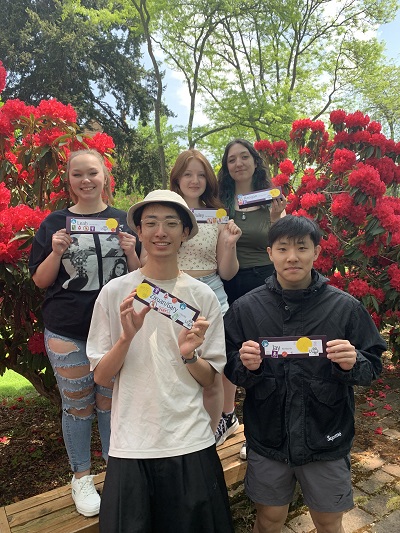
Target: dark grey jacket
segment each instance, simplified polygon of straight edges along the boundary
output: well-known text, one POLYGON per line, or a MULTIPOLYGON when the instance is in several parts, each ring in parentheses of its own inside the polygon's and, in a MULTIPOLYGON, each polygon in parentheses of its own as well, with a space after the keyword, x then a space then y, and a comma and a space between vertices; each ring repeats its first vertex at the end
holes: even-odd
POLYGON ((275 275, 267 279, 265 284, 235 301, 225 316, 227 359, 225 374, 233 383, 246 389, 246 396, 243 407, 245 434, 249 446, 261 455, 294 465, 299 465, 318 460, 333 460, 346 456, 350 451, 354 435, 354 398, 353 385, 369 385, 381 372, 381 357, 386 345, 365 307, 357 300, 348 294, 327 284, 327 279, 313 270, 313 281, 306 290, 282 290, 275 275), (255 372, 247 370, 240 361, 238 350, 246 340, 258 341, 259 337, 326 335, 328 340, 347 338, 357 349, 357 362, 351 371, 344 371, 336 364, 323 357, 315 357, 304 359, 264 359, 259 370, 255 372))

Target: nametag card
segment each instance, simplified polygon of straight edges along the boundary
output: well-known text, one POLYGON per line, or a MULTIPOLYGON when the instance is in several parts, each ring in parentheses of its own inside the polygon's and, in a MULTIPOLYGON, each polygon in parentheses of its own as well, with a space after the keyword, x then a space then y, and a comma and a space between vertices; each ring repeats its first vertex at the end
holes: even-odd
POLYGON ((327 357, 326 348, 327 336, 294 336, 292 337, 260 337, 259 340, 262 358, 299 358, 322 357, 327 357))
POLYGON ((274 188, 255 191, 245 194, 241 194, 237 195, 237 200, 239 209, 265 204, 271 203, 273 199, 277 198, 282 195, 281 187, 274 187, 274 188))
POLYGON ((207 223, 211 224, 220 223, 226 223, 230 220, 225 209, 221 208, 217 209, 207 208, 203 208, 201 209, 191 209, 198 223, 207 223))
POLYGON ((68 216, 66 219, 66 227, 67 233, 82 233, 105 234, 119 234, 119 220, 115 218, 89 218, 68 216))
POLYGON ((194 321, 196 320, 200 313, 201 312, 180 299, 162 289, 149 281, 145 279, 138 285, 135 299, 149 306, 156 311, 160 313, 168 318, 190 330, 193 326, 194 321))

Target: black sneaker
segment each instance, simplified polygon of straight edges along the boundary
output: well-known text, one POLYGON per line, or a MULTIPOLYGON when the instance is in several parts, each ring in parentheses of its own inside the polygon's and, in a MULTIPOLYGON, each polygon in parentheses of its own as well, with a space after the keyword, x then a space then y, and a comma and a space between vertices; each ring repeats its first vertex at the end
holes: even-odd
POLYGON ((227 414, 223 413, 217 428, 215 435, 216 445, 217 447, 223 444, 228 437, 229 436, 234 433, 239 426, 239 421, 234 411, 233 413, 227 415, 227 414))

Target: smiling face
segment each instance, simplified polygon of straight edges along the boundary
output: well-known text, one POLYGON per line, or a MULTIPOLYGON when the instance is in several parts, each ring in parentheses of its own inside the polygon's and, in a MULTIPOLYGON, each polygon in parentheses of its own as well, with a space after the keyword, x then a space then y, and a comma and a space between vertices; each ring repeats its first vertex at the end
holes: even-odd
POLYGON ((228 171, 233 180, 238 184, 249 184, 251 188, 252 179, 256 168, 256 166, 254 159, 247 148, 239 143, 231 145, 227 157, 227 165, 228 171))
POLYGON ((272 246, 267 249, 270 258, 274 265, 277 274, 277 278, 282 288, 292 290, 307 288, 311 282, 311 272, 314 262, 318 257, 321 249, 320 245, 315 245, 309 235, 290 239, 286 237, 282 237, 275 241, 272 246))
POLYGON ((75 157, 70 161, 69 168, 68 178, 72 197, 76 197, 75 204, 79 201, 92 201, 101 198, 105 182, 105 177, 103 167, 99 160, 93 155, 86 153, 75 157))
POLYGON ((178 184, 184 199, 188 204, 189 206, 196 207, 200 207, 199 199, 206 189, 207 184, 206 173, 204 166, 198 159, 191 158, 188 163, 182 175, 178 180, 178 184), (191 204, 197 204, 192 206, 191 204))
POLYGON ((177 253, 182 243, 186 240, 189 233, 189 228, 184 228, 177 211, 172 207, 159 204, 151 204, 144 207, 141 217, 140 225, 137 226, 138 234, 140 240, 148 254, 149 258, 153 257, 162 258, 172 258, 176 261, 177 257, 177 253))

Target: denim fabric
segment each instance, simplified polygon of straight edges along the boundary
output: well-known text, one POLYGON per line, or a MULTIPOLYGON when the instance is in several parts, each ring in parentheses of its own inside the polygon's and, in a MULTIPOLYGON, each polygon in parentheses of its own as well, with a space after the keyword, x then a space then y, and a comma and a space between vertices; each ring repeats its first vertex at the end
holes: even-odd
POLYGON ((228 303, 228 299, 225 291, 223 283, 220 277, 217 273, 214 273, 209 275, 197 278, 200 282, 201 281, 206 284, 213 290, 217 297, 221 307, 221 310, 223 317, 227 311, 229 307, 228 303))
POLYGON ((107 461, 110 439, 110 410, 100 410, 96 405, 96 393, 111 399, 112 390, 95 384, 92 371, 80 378, 70 379, 59 375, 58 368, 71 368, 90 364, 86 354, 86 342, 52 333, 45 329, 45 340, 46 350, 56 378, 62 401, 62 427, 64 440, 72 472, 82 472, 90 469, 91 461, 91 439, 92 423, 97 413, 98 426, 101 440, 103 458, 107 461), (76 349, 63 353, 55 353, 49 347, 49 341, 53 338, 74 344, 76 349), (90 416, 79 417, 69 413, 69 409, 85 409, 91 405, 96 408, 90 416), (70 396, 87 389, 89 393, 83 398, 75 399, 70 396))

